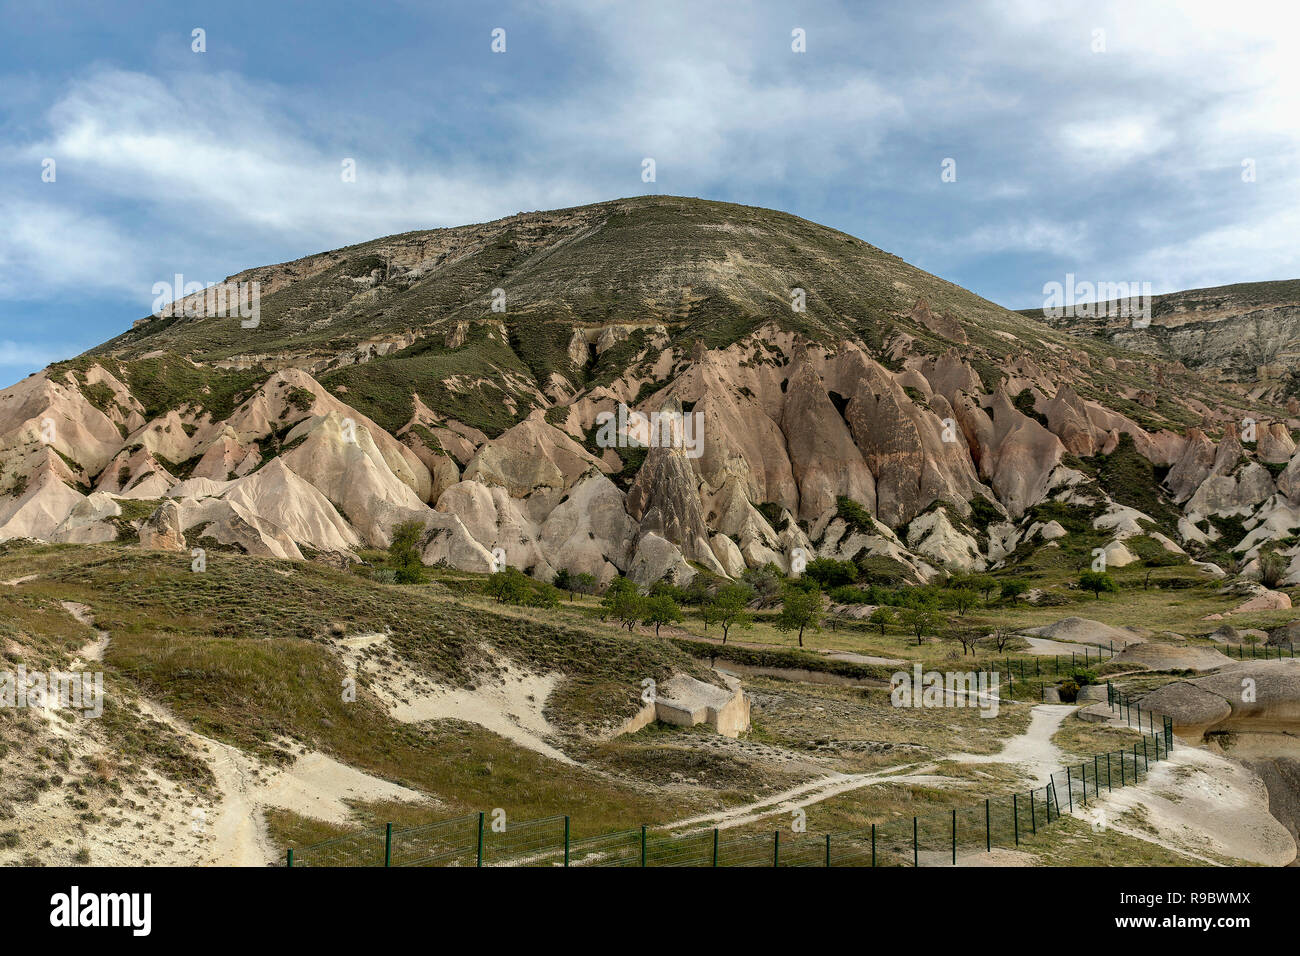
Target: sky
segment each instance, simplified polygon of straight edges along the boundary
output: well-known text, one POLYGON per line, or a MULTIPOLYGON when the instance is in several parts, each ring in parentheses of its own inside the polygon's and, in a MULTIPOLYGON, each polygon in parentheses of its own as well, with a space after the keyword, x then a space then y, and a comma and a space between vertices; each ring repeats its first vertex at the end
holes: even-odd
POLYGON ((1052 281, 1150 282, 1154 292, 1300 276, 1300 2, 1234 1, 786 3, 489 2, 113 2, 0 2, 0 387, 115 336, 152 310, 159 282, 214 282, 239 271, 391 234, 648 193, 696 196, 779 209, 841 229, 1010 308, 1040 307, 1052 281), (646 158, 654 159, 654 182, 642 180, 646 158))

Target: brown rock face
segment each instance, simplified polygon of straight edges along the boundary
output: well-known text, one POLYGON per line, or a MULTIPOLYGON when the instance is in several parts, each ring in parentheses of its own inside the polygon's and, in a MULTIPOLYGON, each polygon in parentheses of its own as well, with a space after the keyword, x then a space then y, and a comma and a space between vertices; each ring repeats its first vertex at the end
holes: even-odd
POLYGON ((1216 457, 1216 445, 1198 428, 1193 428, 1188 431, 1187 441, 1182 455, 1172 468, 1166 478, 1166 484, 1172 492, 1175 501, 1181 503, 1190 498, 1205 479, 1209 476, 1216 457))
MULTIPOLYGON (((644 462, 628 492, 626 505, 629 515, 638 522, 638 537, 653 534, 680 547, 687 557, 699 560, 697 542, 704 541, 706 550, 709 532, 697 486, 695 472, 683 448, 658 445, 649 449, 644 462)), ((665 404, 660 413, 681 414, 681 404, 674 400, 665 404)), ((712 564, 716 560, 708 548, 708 561, 712 564)))
POLYGON ((799 516, 811 520, 834 508, 839 495, 850 497, 874 513, 877 505, 875 481, 845 422, 824 389, 820 377, 804 353, 800 353, 790 378, 781 423, 800 492, 799 516))
POLYGON ((1257 449, 1260 459, 1265 462, 1276 464, 1288 462, 1296 451, 1296 446, 1285 423, 1279 422, 1275 422, 1260 427, 1257 449))
POLYGON ((138 532, 140 544, 147 549, 183 552, 186 548, 186 542, 182 529, 180 513, 175 501, 166 500, 145 521, 138 532))
POLYGON ((894 528, 909 521, 937 499, 965 501, 978 483, 956 421, 949 430, 935 413, 918 407, 887 371, 858 351, 846 352, 832 375, 829 367, 827 379, 831 389, 850 398, 844 415, 855 441, 876 481, 877 516, 886 524, 894 528))
POLYGON ((1300 454, 1296 454, 1277 480, 1278 490, 1292 501, 1300 501, 1300 454))
POLYGON ((962 344, 968 344, 968 337, 957 320, 946 314, 933 314, 925 298, 921 298, 915 304, 911 313, 911 318, 924 326, 930 331, 947 339, 962 344))
POLYGON ((1059 463, 1065 448, 1057 437, 1037 422, 1024 415, 1015 408, 1004 390, 999 389, 993 400, 993 422, 994 430, 988 468, 993 489, 1013 518, 1022 515, 1027 507, 1042 499, 1052 472, 1059 463))

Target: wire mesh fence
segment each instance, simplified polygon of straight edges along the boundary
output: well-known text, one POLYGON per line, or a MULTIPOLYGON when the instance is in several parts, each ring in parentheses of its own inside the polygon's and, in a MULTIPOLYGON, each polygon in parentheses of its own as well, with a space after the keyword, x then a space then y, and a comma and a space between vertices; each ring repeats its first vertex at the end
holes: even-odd
POLYGON ((1142 782, 1155 764, 1168 758, 1174 744, 1172 719, 1147 710, 1108 683, 1106 700, 1113 714, 1142 733, 1132 744, 1055 770, 1042 786, 961 806, 877 823, 861 829, 818 834, 788 830, 740 833, 713 828, 675 833, 646 827, 575 837, 567 815, 506 823, 505 817, 480 813, 406 828, 376 827, 287 851, 288 866, 619 866, 642 867, 797 866, 920 866, 955 865, 964 855, 1019 846, 1062 818, 1084 809, 1109 792, 1142 782))

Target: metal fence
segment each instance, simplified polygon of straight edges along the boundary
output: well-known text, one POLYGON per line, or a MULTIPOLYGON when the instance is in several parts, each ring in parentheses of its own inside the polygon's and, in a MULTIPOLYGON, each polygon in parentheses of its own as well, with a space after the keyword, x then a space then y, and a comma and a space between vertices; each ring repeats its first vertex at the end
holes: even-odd
POLYGON ((887 821, 856 830, 817 834, 777 831, 738 834, 715 828, 675 834, 647 827, 576 837, 566 815, 507 824, 484 812, 395 831, 391 824, 287 851, 287 866, 543 866, 710 867, 733 866, 910 866, 955 865, 961 856, 1001 848, 1016 848, 1043 829, 1117 788, 1136 784, 1147 775, 1151 764, 1167 758, 1174 746, 1171 718, 1152 714, 1108 684, 1108 700, 1112 710, 1142 731, 1141 742, 1059 769, 1041 788, 987 798, 982 803, 887 821))

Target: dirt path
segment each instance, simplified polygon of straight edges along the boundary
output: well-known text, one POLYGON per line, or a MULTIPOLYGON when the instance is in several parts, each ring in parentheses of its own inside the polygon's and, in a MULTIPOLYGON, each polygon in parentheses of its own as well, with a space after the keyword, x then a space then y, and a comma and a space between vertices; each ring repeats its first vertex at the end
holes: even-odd
MULTIPOLYGON (((215 779, 218 796, 214 809, 195 808, 190 833, 196 844, 197 858, 184 857, 184 863, 229 866, 263 866, 278 860, 280 851, 268 836, 263 810, 271 806, 334 823, 350 823, 352 816, 350 801, 379 801, 432 802, 427 795, 373 776, 339 762, 323 753, 303 751, 288 768, 268 767, 237 747, 200 734, 158 702, 141 697, 134 700, 142 712, 188 740, 202 754, 215 779)), ((109 641, 109 633, 98 629, 96 640, 80 648, 74 667, 102 658, 109 641)), ((85 625, 95 627, 90 607, 63 601, 64 608, 85 625)))
POLYGON ((945 758, 963 763, 999 763, 1024 765, 1033 777, 1035 787, 1046 784, 1052 774, 1063 766, 1063 755, 1051 740, 1066 717, 1076 709, 1074 705, 1050 704, 1039 704, 1032 707, 1030 723, 1023 734, 1008 739, 1000 753, 989 755, 957 753, 945 758))
POLYGON ((211 844, 205 848, 203 864, 238 866, 263 866, 279 855, 267 835, 262 813, 252 796, 258 785, 257 775, 259 764, 233 746, 214 740, 195 731, 161 705, 142 698, 138 703, 146 714, 186 738, 205 755, 208 766, 215 778, 220 797, 211 821, 205 813, 195 821, 200 835, 211 836, 211 844))
POLYGON ((812 805, 838 795, 878 783, 917 782, 928 783, 940 779, 926 773, 932 766, 920 767, 911 773, 905 772, 919 766, 914 764, 866 774, 832 774, 750 803, 724 811, 685 818, 666 825, 666 829, 692 831, 715 828, 724 829, 749 823, 777 814, 789 814, 796 809, 812 805))
POLYGON ((86 605, 68 601, 61 601, 61 606, 71 614, 79 622, 95 630, 97 635, 96 639, 84 645, 78 650, 77 655, 70 668, 76 670, 87 662, 93 661, 98 662, 103 660, 104 653, 109 643, 109 632, 96 629, 91 614, 91 609, 86 605))
MULTIPOLYGON (((944 784, 952 779, 934 773, 935 763, 912 764, 864 774, 831 774, 738 807, 719 812, 688 817, 667 825, 666 829, 691 831, 716 827, 722 829, 738 826, 819 803, 834 796, 873 785, 895 783, 944 784)), ((1037 785, 1041 785, 1061 764, 1061 753, 1050 740, 1067 715, 1074 710, 1074 706, 1042 704, 1033 708, 1029 725, 1024 733, 1008 739, 999 754, 985 755, 958 753, 945 755, 939 758, 967 763, 1003 763, 1024 765, 1034 775, 1037 785)))

